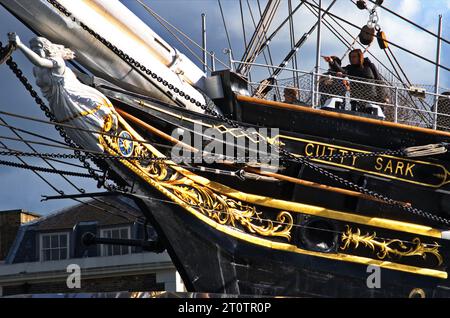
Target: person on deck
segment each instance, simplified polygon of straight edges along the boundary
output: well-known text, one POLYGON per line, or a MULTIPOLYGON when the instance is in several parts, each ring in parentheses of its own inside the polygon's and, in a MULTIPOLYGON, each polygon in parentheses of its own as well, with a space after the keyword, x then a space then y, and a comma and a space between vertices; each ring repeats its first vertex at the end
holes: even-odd
POLYGON ((334 62, 329 68, 328 71, 321 76, 319 80, 320 103, 320 107, 324 105, 328 99, 339 96, 345 97, 346 91, 349 90, 348 81, 334 78, 330 77, 331 76, 336 77, 340 70, 335 65, 341 66, 341 58, 334 56, 331 57, 334 62))
MULTIPOLYGON (((365 58, 363 52, 359 49, 354 49, 349 54, 349 58, 350 64, 344 67, 342 67, 331 55, 323 58, 329 63, 330 67, 338 70, 337 76, 347 76, 351 79, 359 81, 367 82, 368 84, 357 82, 351 82, 351 98, 378 103, 386 103, 388 100, 385 88, 371 84, 374 83, 383 84, 382 79, 375 65, 367 58, 365 58)), ((366 102, 352 100, 351 103, 353 112, 354 111, 366 112, 366 102)))
POLYGON ((300 104, 300 101, 298 96, 299 94, 298 90, 292 87, 285 87, 284 90, 284 101, 285 103, 294 104, 300 104))

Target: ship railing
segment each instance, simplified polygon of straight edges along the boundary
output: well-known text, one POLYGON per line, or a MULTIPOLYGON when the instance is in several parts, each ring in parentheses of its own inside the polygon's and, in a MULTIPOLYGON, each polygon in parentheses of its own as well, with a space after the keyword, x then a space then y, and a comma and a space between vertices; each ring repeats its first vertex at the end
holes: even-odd
MULTIPOLYGON (((338 111, 361 113, 369 113, 373 116, 388 121, 427 128, 450 131, 450 94, 443 89, 437 94, 420 85, 406 86, 400 83, 389 84, 379 81, 337 76, 334 74, 318 73, 311 71, 298 70, 286 67, 269 66, 264 64, 254 63, 246 63, 252 65, 252 68, 268 68, 272 70, 283 69, 275 79, 258 82, 248 81, 250 95, 260 98, 285 102, 317 108, 334 109, 338 111)), ((238 61, 232 63, 244 63, 238 61)))

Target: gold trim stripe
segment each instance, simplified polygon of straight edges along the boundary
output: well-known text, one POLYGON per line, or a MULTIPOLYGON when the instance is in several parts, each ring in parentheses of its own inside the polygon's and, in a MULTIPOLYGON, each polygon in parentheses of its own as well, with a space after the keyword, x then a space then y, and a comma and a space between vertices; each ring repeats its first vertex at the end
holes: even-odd
POLYGON ((206 179, 191 172, 178 167, 172 167, 187 177, 196 182, 222 194, 226 195, 238 200, 262 206, 299 213, 355 223, 368 225, 388 229, 437 238, 442 238, 441 230, 427 226, 383 218, 363 216, 351 213, 337 211, 316 206, 301 203, 270 198, 258 195, 241 192, 230 188, 226 186, 206 179))
MULTIPOLYGON (((426 165, 430 166, 437 167, 443 170, 444 174, 443 180, 440 184, 436 185, 431 184, 403 178, 388 174, 374 171, 370 170, 366 170, 356 167, 349 165, 341 164, 327 160, 323 159, 310 159, 313 161, 319 162, 331 166, 335 166, 347 169, 366 173, 382 177, 400 181, 408 183, 416 184, 427 187, 435 188, 439 188, 449 183, 450 183, 450 180, 446 180, 446 177, 449 173, 445 166, 440 164, 417 160, 413 160, 405 158, 397 157, 389 155, 380 155, 379 158, 385 158, 404 161, 413 163, 421 165, 426 165)), ((347 150, 354 153, 370 153, 370 151, 352 148, 347 147, 338 145, 334 145, 312 140, 304 139, 291 136, 283 135, 279 135, 272 138, 277 140, 285 139, 312 144, 324 146, 330 146, 334 147, 338 149, 342 149, 347 150)), ((294 153, 293 154, 298 157, 307 157, 307 155, 303 155, 294 153)))
MULTIPOLYGON (((447 272, 438 270, 407 265, 372 259, 359 256, 344 254, 332 254, 310 251, 302 249, 290 244, 275 242, 262 238, 253 236, 220 224, 211 219, 199 212, 191 206, 187 204, 169 191, 160 185, 127 160, 120 160, 123 164, 140 176, 152 186, 158 190, 174 202, 178 204, 188 211, 196 217, 217 230, 234 237, 257 245, 273 249, 335 260, 349 262, 366 265, 375 265, 383 268, 421 275, 434 277, 443 279, 447 279, 447 272)), ((405 225, 407 232, 416 233, 414 230, 425 233, 424 235, 435 237, 440 236, 440 232, 429 227, 390 220, 378 219, 386 221, 390 225, 397 223, 405 225)), ((312 206, 300 204, 295 204, 302 206, 320 210, 326 212, 331 212, 332 216, 336 216, 335 212, 354 218, 376 219, 340 212, 332 211, 312 206)), ((133 128, 120 116, 118 116, 120 122, 137 140, 143 140, 141 136, 135 132, 133 128)), ((151 145, 143 144, 158 157, 164 157, 161 153, 151 145)), ((174 163, 169 161, 168 164, 181 173, 188 171, 175 165, 174 163)), ((227 195, 235 194, 239 191, 223 186, 230 190, 227 195)), ((201 177, 194 175, 194 177, 209 181, 209 185, 214 183, 201 177)), ((194 182, 196 178, 191 178, 194 182)), ((260 204, 260 202, 255 202, 255 204, 260 204)))
MULTIPOLYGON (((354 166, 336 163, 331 161, 316 159, 310 159, 330 166, 335 166, 365 173, 403 182, 415 184, 422 186, 434 188, 439 188, 449 183, 450 183, 450 174, 444 165, 434 163, 397 157, 388 155, 382 155, 379 157, 384 158, 405 161, 422 165, 426 165, 441 168, 446 175, 443 177, 443 181, 438 185, 429 184, 409 179, 394 176, 386 173, 382 173, 370 170, 365 170, 354 166)), ((201 125, 210 128, 215 128, 222 133, 232 133, 233 129, 224 131, 219 129, 226 126, 212 126, 199 121, 187 118, 175 113, 152 105, 139 100, 135 100, 139 105, 148 107, 169 115, 178 119, 201 125)), ((282 138, 325 146, 332 146, 340 149, 344 149, 352 152, 361 153, 370 153, 370 151, 342 146, 334 145, 312 140, 305 139, 284 135, 278 135, 271 139, 274 143, 276 139, 280 140, 282 138)), ((237 137, 250 137, 246 135, 236 136, 237 137)), ((295 154, 294 155, 301 157, 305 155, 295 154)))
MULTIPOLYGON (((447 273, 443 271, 395 263, 387 261, 382 261, 359 256, 337 253, 339 254, 331 254, 305 250, 290 244, 271 241, 263 238, 253 236, 230 227, 222 225, 216 222, 184 202, 175 195, 159 184, 130 162, 121 158, 120 160, 123 164, 133 171, 148 183, 174 202, 181 206, 196 217, 217 230, 241 240, 260 246, 272 249, 283 251, 335 260, 355 263, 365 265, 375 265, 383 268, 421 275, 429 276, 443 279, 447 279, 447 273)), ((138 136, 129 125, 123 123, 123 119, 119 117, 119 119, 126 127, 130 129, 129 132, 138 136)))
MULTIPOLYGON (((316 206, 289 201, 275 199, 253 194, 245 193, 207 179, 178 166, 173 161, 168 161, 167 164, 171 165, 173 169, 195 182, 209 188, 214 191, 238 200, 253 204, 286 211, 316 216, 382 228, 436 238, 442 238, 442 234, 440 230, 427 226, 405 222, 389 219, 365 216, 344 212, 337 211, 316 206)), ((120 123, 132 134, 134 139, 144 141, 140 135, 120 116, 118 116, 120 123)), ((146 143, 142 144, 158 157, 165 157, 157 149, 146 143)))

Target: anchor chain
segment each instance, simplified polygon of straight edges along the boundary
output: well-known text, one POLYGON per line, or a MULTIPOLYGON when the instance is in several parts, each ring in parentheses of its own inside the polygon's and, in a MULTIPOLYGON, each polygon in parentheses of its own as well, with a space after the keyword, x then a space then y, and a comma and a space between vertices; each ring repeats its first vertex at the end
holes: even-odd
POLYGON ((35 166, 13 162, 8 161, 0 160, 0 165, 2 165, 17 168, 30 170, 47 173, 52 173, 70 176, 88 178, 93 178, 90 174, 75 172, 56 169, 51 168, 47 168, 35 166))
MULTIPOLYGON (((56 153, 40 153, 26 152, 9 150, 7 151, 0 151, 0 156, 18 156, 33 157, 51 159, 79 159, 79 155, 74 154, 56 153)), ((84 155, 87 159, 117 160, 144 160, 153 162, 162 163, 172 159, 169 158, 150 158, 141 156, 135 157, 130 157, 118 156, 106 154, 94 154, 88 153, 84 155)))
MULTIPOLYGON (((82 28, 108 48, 125 62, 139 71, 145 78, 149 79, 148 76, 160 83, 176 94, 195 105, 209 114, 234 128, 243 129, 236 122, 224 116, 213 109, 209 105, 203 104, 173 85, 154 72, 149 69, 104 38, 78 19, 56 0, 48 0, 46 1, 74 22, 79 24, 82 28)), ((281 148, 272 145, 268 145, 283 155, 283 160, 292 160, 328 177, 330 179, 340 183, 349 188, 367 195, 371 196, 388 204, 415 215, 423 217, 446 225, 450 225, 450 220, 434 214, 420 210, 411 206, 406 206, 386 196, 358 185, 350 181, 336 175, 314 164, 306 157, 299 157, 281 148)))
MULTIPOLYGON (((103 176, 96 173, 87 160, 88 156, 82 153, 82 148, 78 145, 68 136, 63 127, 59 126, 55 117, 49 108, 34 89, 26 77, 11 57, 9 57, 6 62, 8 66, 32 97, 49 120, 54 123, 55 128, 68 146, 75 148, 73 158, 78 159, 87 170, 90 176, 97 181, 99 187, 103 186, 110 191, 119 191, 128 192, 128 188, 115 185, 106 184, 106 171, 102 169, 104 173, 103 176)), ((2 51, 4 50, 2 42, 0 42, 0 47, 2 51)))

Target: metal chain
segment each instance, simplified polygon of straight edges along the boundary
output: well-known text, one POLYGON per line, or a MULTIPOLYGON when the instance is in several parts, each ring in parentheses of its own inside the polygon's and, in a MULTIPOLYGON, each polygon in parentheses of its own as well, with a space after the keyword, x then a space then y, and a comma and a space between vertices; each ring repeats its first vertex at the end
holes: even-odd
MULTIPOLYGON (((48 0, 46 1, 74 22, 79 24, 82 28, 103 44, 128 64, 142 72, 141 74, 149 80, 148 76, 160 83, 176 94, 200 108, 212 116, 226 123, 235 128, 242 128, 234 121, 220 114, 206 105, 198 101, 152 71, 104 38, 74 16, 64 7, 55 0, 48 0)), ((388 197, 351 182, 332 173, 312 163, 306 158, 298 157, 287 151, 278 147, 274 147, 278 152, 284 156, 284 159, 292 160, 304 165, 321 174, 350 188, 367 195, 371 196, 388 204, 399 208, 412 214, 427 218, 434 221, 442 223, 446 225, 450 225, 450 220, 428 212, 409 206, 405 206, 398 202, 388 197)))
POLYGON ((52 173, 78 177, 88 178, 92 178, 92 175, 84 173, 74 172, 63 170, 54 169, 35 166, 13 162, 8 161, 0 160, 0 165, 2 165, 17 168, 25 169, 42 172, 47 173, 52 173))
MULTIPOLYGON (((29 152, 15 151, 9 150, 11 151, 0 151, 0 156, 19 156, 34 157, 56 159, 79 159, 79 155, 74 154, 56 153, 39 153, 29 152)), ((87 159, 92 159, 115 160, 144 160, 154 162, 164 162, 170 160, 170 158, 153 158, 138 156, 140 157, 130 157, 120 156, 105 154, 94 154, 88 153, 83 156, 87 159)))
MULTIPOLYGON (((88 159, 118 160, 140 161, 144 161, 162 163, 175 160, 174 158, 168 157, 161 158, 157 157, 137 156, 130 156, 130 157, 97 153, 86 153, 85 156, 88 159)), ((26 152, 14 150, 10 150, 6 151, 0 151, 0 156, 17 156, 34 157, 54 159, 79 159, 78 155, 59 153, 48 153, 26 152)), ((216 159, 220 157, 212 154, 211 155, 176 157, 176 161, 192 161, 197 162, 197 160, 212 159, 216 159)), ((304 158, 319 160, 317 159, 351 158, 360 156, 358 154, 353 155, 329 156, 309 156, 304 158)), ((241 161, 249 160, 249 161, 261 159, 261 157, 254 157, 249 156, 245 157, 222 157, 228 161, 234 160, 241 161)), ((388 154, 385 152, 378 153, 362 154, 366 157, 384 155, 388 154)), ((265 159, 280 159, 277 157, 268 157, 265 159)), ((296 162, 298 160, 291 160, 296 162)))
MULTIPOLYGON (((105 183, 106 179, 105 176, 100 175, 95 172, 91 165, 87 160, 88 156, 82 153, 82 148, 73 141, 65 132, 63 127, 59 126, 56 119, 54 115, 49 108, 39 96, 23 73, 19 68, 16 62, 15 63, 11 56, 6 62, 8 66, 27 90, 38 105, 45 115, 51 122, 56 123, 53 125, 68 146, 75 148, 73 158, 78 159, 83 165, 87 170, 89 174, 93 179, 97 181, 100 186, 104 186, 107 190, 112 191, 119 191, 128 192, 128 189, 126 187, 122 187, 105 183)), ((3 45, 0 41, 0 47, 3 51, 3 45)))

